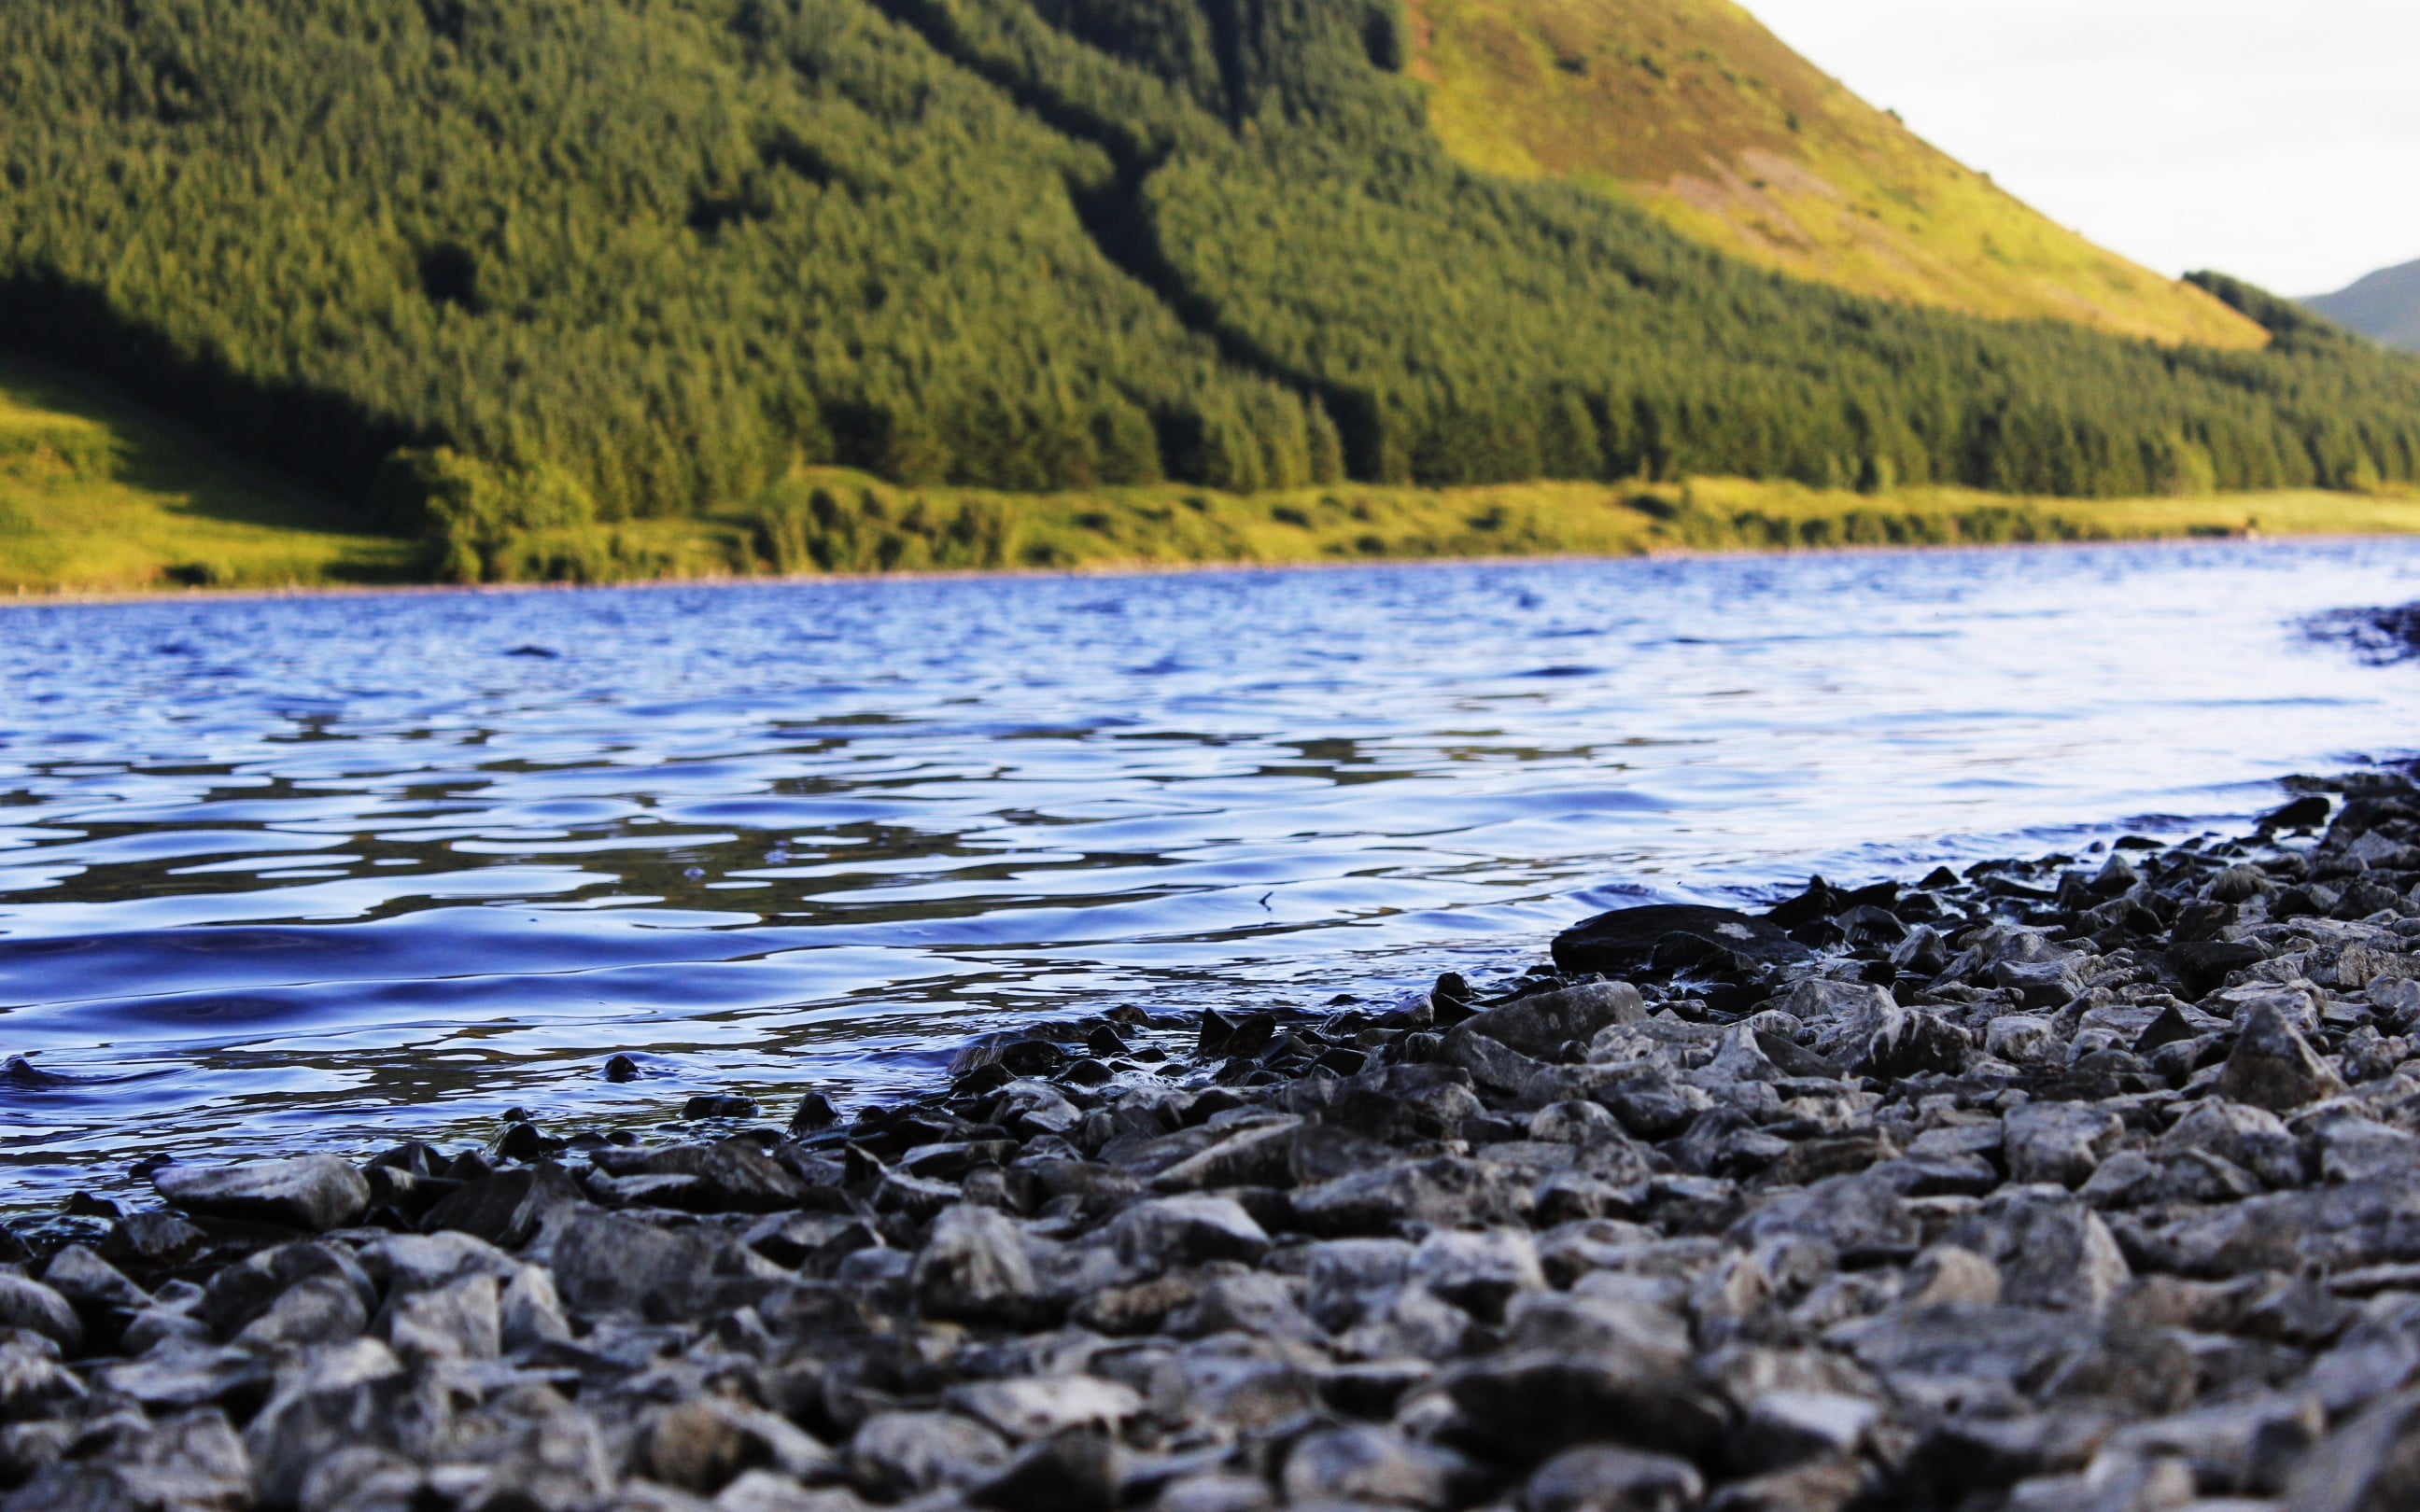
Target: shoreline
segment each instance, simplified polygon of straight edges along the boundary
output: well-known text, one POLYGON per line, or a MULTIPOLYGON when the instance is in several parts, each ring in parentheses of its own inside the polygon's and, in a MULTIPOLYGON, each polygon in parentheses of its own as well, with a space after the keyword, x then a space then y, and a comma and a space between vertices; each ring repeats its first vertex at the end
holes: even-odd
POLYGON ((2254 548, 2327 543, 2375 544, 2420 539, 2420 525, 2411 532, 2253 533, 2226 536, 2151 535, 2094 540, 1849 544, 1799 547, 1655 548, 1624 553, 1561 552, 1291 561, 1109 562, 1079 565, 704 576, 592 583, 571 582, 318 584, 287 586, 0 593, 0 610, 129 604, 250 602, 378 596, 473 595, 802 586, 843 583, 1176 577, 1199 574, 1297 573, 1593 563, 1976 554, 2030 550, 2254 548))
MULTIPOLYGON (((1165 483, 1022 495, 953 486, 906 486, 842 468, 808 468, 750 501, 726 502, 700 514, 593 521, 453 544, 458 566, 489 587, 813 580, 840 578, 1115 573, 1697 554, 2071 543, 2420 534, 2420 490, 2260 492, 2086 500, 1920 485, 1874 493, 1711 475, 1664 482, 1534 482, 1445 487, 1352 483, 1239 495, 1165 483)), ((289 521, 222 478, 208 507, 117 486, 109 505, 0 490, 0 506, 23 517, 0 558, 0 604, 180 599, 198 593, 245 595, 442 590, 455 585, 413 580, 435 570, 432 543, 353 532, 359 521, 289 521)))
POLYGON ((0 1273, 0 1506, 794 1512, 1336 1507, 1954 1509, 2388 1507, 2420 1495, 2407 1438, 2420 1419, 2420 785, 2397 769, 2307 782, 2252 836, 1995 863, 1845 891, 1819 883, 1759 916, 1681 904, 1619 910, 1559 934, 1551 964, 1476 987, 1449 973, 1416 1008, 1193 1015, 1128 1009, 975 1041, 930 1097, 842 1111, 810 1089, 783 1124, 745 1099, 690 1098, 672 1139, 508 1123, 486 1149, 153 1168, 162 1207, 56 1224, 0 1273))

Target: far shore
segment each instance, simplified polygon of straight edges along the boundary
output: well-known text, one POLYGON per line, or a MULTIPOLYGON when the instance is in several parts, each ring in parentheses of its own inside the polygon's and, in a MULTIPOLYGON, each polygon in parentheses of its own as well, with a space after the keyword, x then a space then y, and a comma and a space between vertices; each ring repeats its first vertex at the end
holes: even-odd
MULTIPOLYGON (((2069 500, 1926 487, 1876 494, 1738 479, 1610 484, 1534 483, 1438 490, 1355 484, 1241 497, 1173 485, 1037 496, 943 487, 910 489, 842 470, 814 470, 785 486, 790 495, 839 501, 834 517, 784 539, 770 535, 759 508, 584 526, 493 543, 484 559, 490 581, 464 585, 415 580, 424 547, 399 537, 331 533, 271 521, 225 522, 200 561, 163 560, 198 548, 183 536, 153 539, 138 511, 123 510, 110 532, 36 528, 0 545, 0 606, 596 586, 682 586, 1017 575, 1121 576, 1184 572, 1997 547, 2382 537, 2420 534, 2420 493, 2305 491, 2124 500, 2069 500), (958 538, 971 517, 988 532, 971 547, 958 538)), ((185 500, 173 517, 187 530, 195 512, 185 500)))

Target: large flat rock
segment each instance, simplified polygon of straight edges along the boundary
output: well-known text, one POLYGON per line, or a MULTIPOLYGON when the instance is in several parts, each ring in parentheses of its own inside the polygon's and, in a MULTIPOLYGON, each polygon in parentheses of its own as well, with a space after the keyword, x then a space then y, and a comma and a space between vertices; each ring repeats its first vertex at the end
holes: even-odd
POLYGON ((1735 911, 1701 905, 1658 904, 1612 911, 1591 918, 1559 933, 1551 944, 1557 968, 1572 976, 1597 972, 1614 977, 1644 970, 1664 946, 1670 956, 1716 958, 1725 954, 1751 966, 1772 967, 1808 959, 1812 952, 1769 921, 1735 911))
POLYGON ((271 1224, 321 1233, 353 1222, 368 1210, 372 1195, 366 1179, 349 1164, 332 1156, 309 1156, 293 1159, 253 1163, 233 1166, 166 1165, 153 1174, 154 1184, 167 1201, 188 1213, 271 1224))

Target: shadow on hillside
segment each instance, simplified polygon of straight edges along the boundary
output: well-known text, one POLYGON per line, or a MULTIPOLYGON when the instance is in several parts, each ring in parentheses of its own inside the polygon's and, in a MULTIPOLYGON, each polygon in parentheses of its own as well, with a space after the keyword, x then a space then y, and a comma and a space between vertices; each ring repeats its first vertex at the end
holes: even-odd
MULTIPOLYGON (((360 511, 231 454, 197 428, 140 405, 101 380, 34 359, 0 353, 0 388, 29 406, 101 426, 111 438, 103 473, 87 481, 114 482, 153 496, 163 513, 178 517, 341 538, 346 543, 320 569, 334 581, 366 584, 401 582, 421 578, 407 543, 378 528, 360 511)), ((209 568, 187 564, 167 569, 168 580, 205 585, 209 568)))

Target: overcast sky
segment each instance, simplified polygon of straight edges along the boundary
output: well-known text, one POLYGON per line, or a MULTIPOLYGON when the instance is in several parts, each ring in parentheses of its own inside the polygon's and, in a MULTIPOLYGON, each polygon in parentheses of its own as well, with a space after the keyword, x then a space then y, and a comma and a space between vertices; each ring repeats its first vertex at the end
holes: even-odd
POLYGON ((2172 274, 2210 266, 2293 296, 2330 291, 2376 268, 2420 259, 2420 0, 1745 0, 1783 39, 1876 106, 1896 108, 1916 131, 2054 218, 2149 266, 2172 274))

